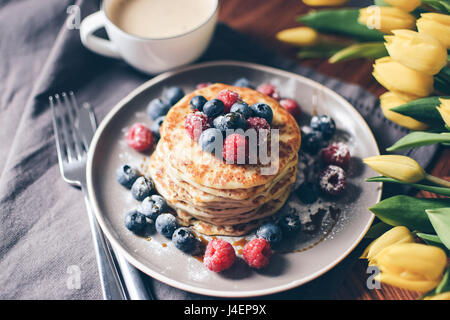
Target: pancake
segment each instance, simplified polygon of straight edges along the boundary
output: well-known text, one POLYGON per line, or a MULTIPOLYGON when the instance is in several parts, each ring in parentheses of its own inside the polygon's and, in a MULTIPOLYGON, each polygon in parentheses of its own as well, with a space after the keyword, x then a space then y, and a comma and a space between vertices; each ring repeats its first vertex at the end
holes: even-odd
POLYGON ((147 172, 153 180, 157 190, 166 200, 169 206, 173 208, 181 225, 190 226, 198 232, 208 235, 221 235, 236 236, 245 234, 258 227, 280 209, 287 199, 297 174, 298 152, 300 145, 300 131, 294 118, 275 100, 251 89, 229 86, 222 84, 215 84, 187 95, 171 108, 164 121, 160 131, 161 137, 151 157, 147 172), (272 109, 274 115, 271 129, 279 129, 279 155, 271 159, 272 163, 264 164, 228 164, 209 153, 203 151, 198 144, 191 139, 184 129, 185 116, 191 112, 189 101, 196 95, 202 95, 209 100, 215 98, 224 88, 238 93, 242 100, 250 104, 261 102, 268 104, 272 109), (277 169, 268 174, 262 170, 271 166, 277 169))
POLYGON ((213 235, 226 236, 240 236, 245 235, 262 225, 264 222, 269 221, 271 216, 282 208, 289 195, 289 189, 279 199, 275 199, 265 205, 264 209, 261 209, 261 214, 258 219, 253 220, 249 222, 245 222, 232 225, 224 225, 214 224, 201 220, 195 218, 180 209, 176 209, 177 217, 177 221, 184 226, 191 226, 196 231, 203 234, 211 236, 213 235))
POLYGON ((180 209, 194 217, 213 224, 230 225, 251 221, 261 217, 261 207, 263 204, 282 197, 285 193, 289 193, 290 187, 296 176, 296 167, 293 167, 294 171, 270 189, 269 195, 263 203, 254 203, 250 202, 252 206, 243 206, 238 203, 229 203, 226 198, 217 199, 212 196, 213 202, 199 206, 195 198, 193 198, 188 194, 196 187, 192 187, 187 190, 170 178, 157 152, 155 152, 150 165, 150 172, 157 190, 166 200, 170 206, 176 209, 180 209), (218 206, 219 202, 223 206, 218 206))
POLYGON ((300 130, 294 118, 275 100, 263 94, 251 89, 230 86, 222 84, 214 84, 187 95, 170 109, 161 127, 161 137, 160 141, 170 156, 167 160, 173 168, 177 169, 185 181, 216 189, 245 189, 266 184, 273 179, 296 157, 300 144, 300 130), (219 92, 226 89, 237 92, 246 103, 251 104, 258 102, 267 103, 273 110, 273 121, 270 129, 279 129, 279 156, 274 161, 272 165, 279 169, 269 175, 264 174, 261 169, 271 167, 255 164, 228 164, 201 149, 199 145, 188 136, 184 128, 184 121, 187 114, 191 112, 189 105, 191 98, 197 95, 202 95, 209 100, 215 98, 219 92))

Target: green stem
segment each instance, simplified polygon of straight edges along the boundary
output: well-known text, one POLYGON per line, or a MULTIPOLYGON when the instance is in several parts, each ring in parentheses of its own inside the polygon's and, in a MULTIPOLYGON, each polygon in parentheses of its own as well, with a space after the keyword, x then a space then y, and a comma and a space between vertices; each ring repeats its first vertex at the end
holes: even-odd
POLYGON ((438 178, 429 174, 425 174, 425 179, 433 183, 443 187, 450 188, 450 182, 443 179, 438 178))

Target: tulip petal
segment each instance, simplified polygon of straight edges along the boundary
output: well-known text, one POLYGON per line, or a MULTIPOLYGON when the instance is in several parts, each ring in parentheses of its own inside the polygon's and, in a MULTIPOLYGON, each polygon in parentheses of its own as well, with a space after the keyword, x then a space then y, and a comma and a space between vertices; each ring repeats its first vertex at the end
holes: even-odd
POLYGON ((421 18, 417 20, 417 28, 420 33, 429 35, 433 37, 439 41, 445 48, 450 49, 450 16, 448 15, 436 13, 421 13, 421 18))
POLYGON ((390 57, 386 57, 375 60, 373 75, 380 84, 390 91, 398 91, 412 96, 425 97, 430 95, 433 91, 434 80, 433 76, 422 73, 407 67, 395 61, 390 57))
POLYGON ((439 41, 428 35, 409 30, 392 30, 394 36, 386 36, 386 47, 391 57, 396 61, 412 69, 430 75, 436 75, 443 67, 447 65, 447 50, 443 47, 439 41))
POLYGON ((369 157, 364 159, 362 161, 374 170, 383 175, 392 178, 402 181, 410 183, 414 183, 424 179, 425 175, 424 171, 418 163, 413 159, 405 156, 397 155, 382 155, 380 156, 369 157))
POLYGON ((410 243, 414 242, 414 238, 410 231, 406 227, 402 226, 398 226, 391 229, 375 240, 371 243, 363 254, 367 259, 372 260, 376 257, 378 253, 382 251, 385 248, 391 245, 401 243, 410 243))
POLYGON ((404 11, 409 12, 413 11, 415 9, 421 5, 421 0, 384 0, 386 3, 390 5, 398 8, 404 11))
POLYGON ((311 46, 317 44, 319 40, 319 33, 313 29, 308 27, 297 27, 283 30, 277 33, 276 38, 281 41, 288 43, 292 45, 301 46, 311 46))
POLYGON ((440 281, 447 263, 446 253, 440 248, 423 244, 415 243, 403 243, 401 244, 395 244, 387 247, 377 254, 373 261, 380 269, 382 271, 389 273, 394 273, 398 276, 403 275, 404 278, 415 279, 419 279, 429 281, 440 281))
POLYGON ((384 273, 383 272, 375 276, 375 280, 397 287, 409 290, 417 291, 422 292, 426 292, 431 290, 435 288, 439 283, 439 281, 428 281, 430 280, 414 281, 404 279, 396 275, 384 273))

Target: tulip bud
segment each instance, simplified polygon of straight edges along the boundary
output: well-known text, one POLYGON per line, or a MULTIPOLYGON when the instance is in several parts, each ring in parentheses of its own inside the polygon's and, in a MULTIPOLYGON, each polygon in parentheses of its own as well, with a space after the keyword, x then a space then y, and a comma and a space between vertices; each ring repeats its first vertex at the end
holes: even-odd
POLYGON ((417 20, 417 28, 420 34, 426 34, 431 36, 438 40, 446 49, 450 49, 450 15, 435 13, 421 13, 421 18, 417 20))
POLYGON ((399 29, 414 29, 416 21, 415 17, 408 13, 395 7, 388 7, 370 6, 360 10, 360 14, 358 19, 359 23, 366 25, 369 29, 376 29, 384 33, 391 33, 392 30, 399 29))
POLYGON ((396 7, 404 11, 409 12, 410 12, 414 10, 421 5, 422 0, 385 0, 383 1, 394 7, 396 7))
POLYGON ((406 227, 402 226, 398 226, 391 229, 372 242, 365 250, 360 258, 366 258, 371 262, 377 255, 380 252, 385 248, 391 245, 401 243, 414 243, 414 238, 411 232, 406 227))
POLYGON ((436 295, 425 297, 424 300, 450 300, 450 291, 442 293, 436 295))
POLYGON ((403 243, 390 245, 377 254, 372 263, 380 269, 380 273, 374 278, 377 280, 401 288, 423 292, 432 290, 439 284, 447 263, 447 258, 444 250, 438 247, 416 243, 403 243))
POLYGON ((447 50, 443 47, 439 41, 430 36, 409 30, 392 30, 394 36, 385 36, 386 42, 385 46, 393 60, 398 62, 405 66, 428 75, 436 75, 443 67, 447 65, 447 50))
POLYGON ((335 6, 344 4, 349 1, 347 0, 303 0, 304 3, 310 6, 335 6))
POLYGON ((390 110, 391 109, 407 103, 414 100, 418 99, 418 97, 408 95, 397 92, 391 92, 389 91, 380 96, 380 105, 382 110, 385 117, 391 121, 403 127, 407 128, 411 130, 417 130, 419 131, 428 129, 428 125, 412 118, 390 110))
POLYGON ((383 57, 375 61, 373 75, 380 84, 390 91, 396 91, 405 93, 411 96, 425 97, 430 95, 433 91, 434 80, 433 76, 422 73, 407 67, 395 61, 390 57, 383 57))
POLYGON ((378 156, 369 157, 364 159, 362 161, 374 170, 382 175, 405 182, 410 183, 415 183, 424 179, 426 174, 422 168, 415 160, 411 158, 406 156, 396 155, 382 155, 378 156))
POLYGON ((316 45, 319 41, 319 33, 315 30, 309 27, 297 27, 283 30, 278 32, 276 36, 279 41, 285 42, 292 45, 301 46, 311 46, 316 45))
POLYGON ((450 127, 450 99, 442 99, 442 98, 438 100, 441 102, 441 105, 437 107, 437 109, 439 112, 446 125, 450 127))

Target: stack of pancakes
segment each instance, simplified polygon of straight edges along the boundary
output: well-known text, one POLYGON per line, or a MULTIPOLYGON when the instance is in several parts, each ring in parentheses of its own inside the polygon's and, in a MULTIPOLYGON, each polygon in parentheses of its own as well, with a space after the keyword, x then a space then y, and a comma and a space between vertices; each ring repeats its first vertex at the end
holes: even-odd
POLYGON ((259 226, 282 207, 289 195, 290 188, 296 176, 298 157, 298 150, 300 146, 300 131, 294 118, 275 100, 252 89, 228 86, 223 84, 214 84, 189 94, 172 107, 166 117, 160 130, 161 138, 150 160, 149 171, 157 190, 175 210, 180 224, 192 226, 198 232, 209 235, 225 235, 236 236, 245 234, 259 226), (279 156, 267 165, 257 164, 230 164, 201 149, 197 142, 193 141, 184 129, 185 116, 191 112, 189 102, 193 96, 202 95, 209 100, 214 98, 223 89, 229 89, 238 93, 243 101, 250 105, 257 102, 267 103, 272 109, 274 115, 271 129, 279 129, 279 156), (261 169, 272 166, 278 168, 272 175, 265 175, 261 169))

